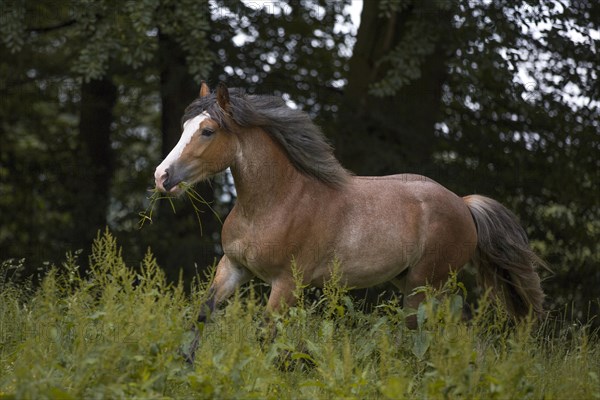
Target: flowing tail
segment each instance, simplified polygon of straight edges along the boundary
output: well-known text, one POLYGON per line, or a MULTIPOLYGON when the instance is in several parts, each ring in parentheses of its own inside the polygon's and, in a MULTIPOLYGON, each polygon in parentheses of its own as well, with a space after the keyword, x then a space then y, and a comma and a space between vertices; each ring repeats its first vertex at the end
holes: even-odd
POLYGON ((539 266, 549 269, 545 262, 538 257, 529 247, 527 235, 514 214, 501 204, 493 199, 477 195, 471 195, 463 198, 471 213, 476 225, 478 238, 476 251, 472 261, 476 264, 480 281, 497 295, 503 299, 506 305, 508 312, 517 317, 527 316, 530 311, 538 318, 542 317, 544 296, 541 286, 540 278, 536 270, 539 266))

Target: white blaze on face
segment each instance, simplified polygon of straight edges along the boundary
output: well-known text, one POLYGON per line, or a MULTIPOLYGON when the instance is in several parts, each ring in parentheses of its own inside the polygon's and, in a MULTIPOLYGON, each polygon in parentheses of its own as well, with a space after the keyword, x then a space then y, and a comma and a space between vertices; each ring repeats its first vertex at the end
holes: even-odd
POLYGON ((159 166, 155 169, 155 182, 157 187, 162 186, 162 181, 166 171, 171 165, 179 159, 185 148, 190 142, 195 133, 199 130, 200 124, 209 117, 208 113, 204 112, 197 116, 186 121, 183 126, 184 129, 180 139, 177 144, 159 166))

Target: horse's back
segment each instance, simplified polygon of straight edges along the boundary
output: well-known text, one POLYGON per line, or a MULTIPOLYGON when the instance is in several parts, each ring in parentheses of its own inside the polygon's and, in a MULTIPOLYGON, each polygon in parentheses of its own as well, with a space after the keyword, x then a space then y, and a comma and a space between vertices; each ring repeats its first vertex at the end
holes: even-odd
POLYGON ((416 224, 439 224, 453 226, 468 231, 469 238, 475 229, 471 214, 463 199, 436 181, 423 175, 411 174, 399 174, 379 177, 355 177, 353 187, 351 191, 358 198, 370 199, 373 204, 379 204, 402 215, 411 214, 410 219, 416 224))
POLYGON ((369 198, 383 200, 385 199, 402 207, 406 204, 417 203, 424 205, 444 204, 466 210, 466 206, 461 198, 434 180, 423 175, 411 174, 396 174, 398 175, 378 176, 357 176, 353 177, 353 183, 349 190, 358 197, 365 196, 369 198))
POLYGON ((409 182, 424 182, 435 183, 439 185, 436 181, 430 178, 423 175, 407 173, 405 174, 400 174, 380 176, 354 176, 353 179, 361 181, 384 181, 409 182))

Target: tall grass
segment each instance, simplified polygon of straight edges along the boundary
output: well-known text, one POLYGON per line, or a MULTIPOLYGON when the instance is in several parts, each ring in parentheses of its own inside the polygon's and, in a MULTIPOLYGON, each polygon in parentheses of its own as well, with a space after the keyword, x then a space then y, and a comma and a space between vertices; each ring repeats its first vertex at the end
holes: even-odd
MULTIPOLYGON (((182 196, 188 199, 194 211, 200 230, 201 236, 203 232, 203 227, 201 218, 201 214, 204 213, 203 206, 207 208, 219 222, 222 226, 223 223, 218 213, 213 208, 210 202, 206 200, 194 189, 193 185, 186 182, 182 182, 177 185, 182 191, 182 196)), ((159 201, 168 201, 172 211, 176 215, 176 209, 173 196, 169 194, 163 194, 156 187, 149 190, 150 195, 147 199, 148 201, 148 205, 144 211, 138 213, 140 218, 138 222, 138 228, 142 229, 146 222, 153 223, 153 218, 155 207, 159 201)))
POLYGON ((583 326, 547 322, 538 327, 526 322, 513 327, 501 310, 484 300, 470 323, 461 321, 463 290, 454 278, 440 293, 424 287, 429 299, 416 311, 419 328, 412 332, 403 327, 408 311, 402 309, 393 301, 379 305, 371 314, 362 312, 339 285, 328 284, 317 302, 302 298, 298 305, 273 319, 278 333, 272 341, 262 341, 264 300, 249 285, 212 316, 215 322, 205 325, 193 368, 185 364, 179 353, 207 286, 197 283, 190 295, 185 295, 182 283, 169 284, 149 252, 135 271, 125 265, 116 241, 108 232, 96 239, 89 262, 91 273, 81 276, 77 256, 70 255, 63 264, 49 270, 36 290, 10 279, 11 264, 4 263, 0 272, 0 398, 72 399, 87 398, 385 398, 452 398, 587 399, 600 398, 600 348, 597 335, 583 326))

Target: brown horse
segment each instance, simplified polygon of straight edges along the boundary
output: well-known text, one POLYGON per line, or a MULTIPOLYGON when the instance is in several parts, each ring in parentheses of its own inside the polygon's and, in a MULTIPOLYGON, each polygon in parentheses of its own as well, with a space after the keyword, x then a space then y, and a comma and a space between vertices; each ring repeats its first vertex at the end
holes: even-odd
MULTIPOLYGON (((404 305, 415 309, 423 299, 423 294, 410 295, 413 289, 426 283, 438 286, 446 280, 451 270, 458 270, 470 260, 476 265, 483 283, 504 299, 508 310, 515 316, 541 315, 544 296, 535 267, 545 264, 529 249, 526 235, 513 213, 494 200, 476 194, 462 198, 424 176, 406 174, 381 177, 358 177, 345 170, 335 158, 330 145, 306 113, 289 108, 281 99, 270 96, 245 95, 241 90, 229 90, 221 83, 213 94, 203 82, 199 98, 192 102, 185 111, 182 138, 155 172, 156 187, 162 191, 177 195, 182 191, 180 183, 196 183, 230 167, 237 193, 236 204, 224 222, 222 233, 223 256, 218 264, 207 303, 203 307, 198 321, 204 321, 209 313, 240 286, 255 276, 272 285, 266 311, 271 313, 295 302, 291 262, 292 258, 302 273, 304 283, 320 286, 331 276, 332 260, 339 259, 342 282, 352 288, 362 288, 392 281, 404 295, 404 305)), ((189 355, 192 360, 198 336, 189 355)))

